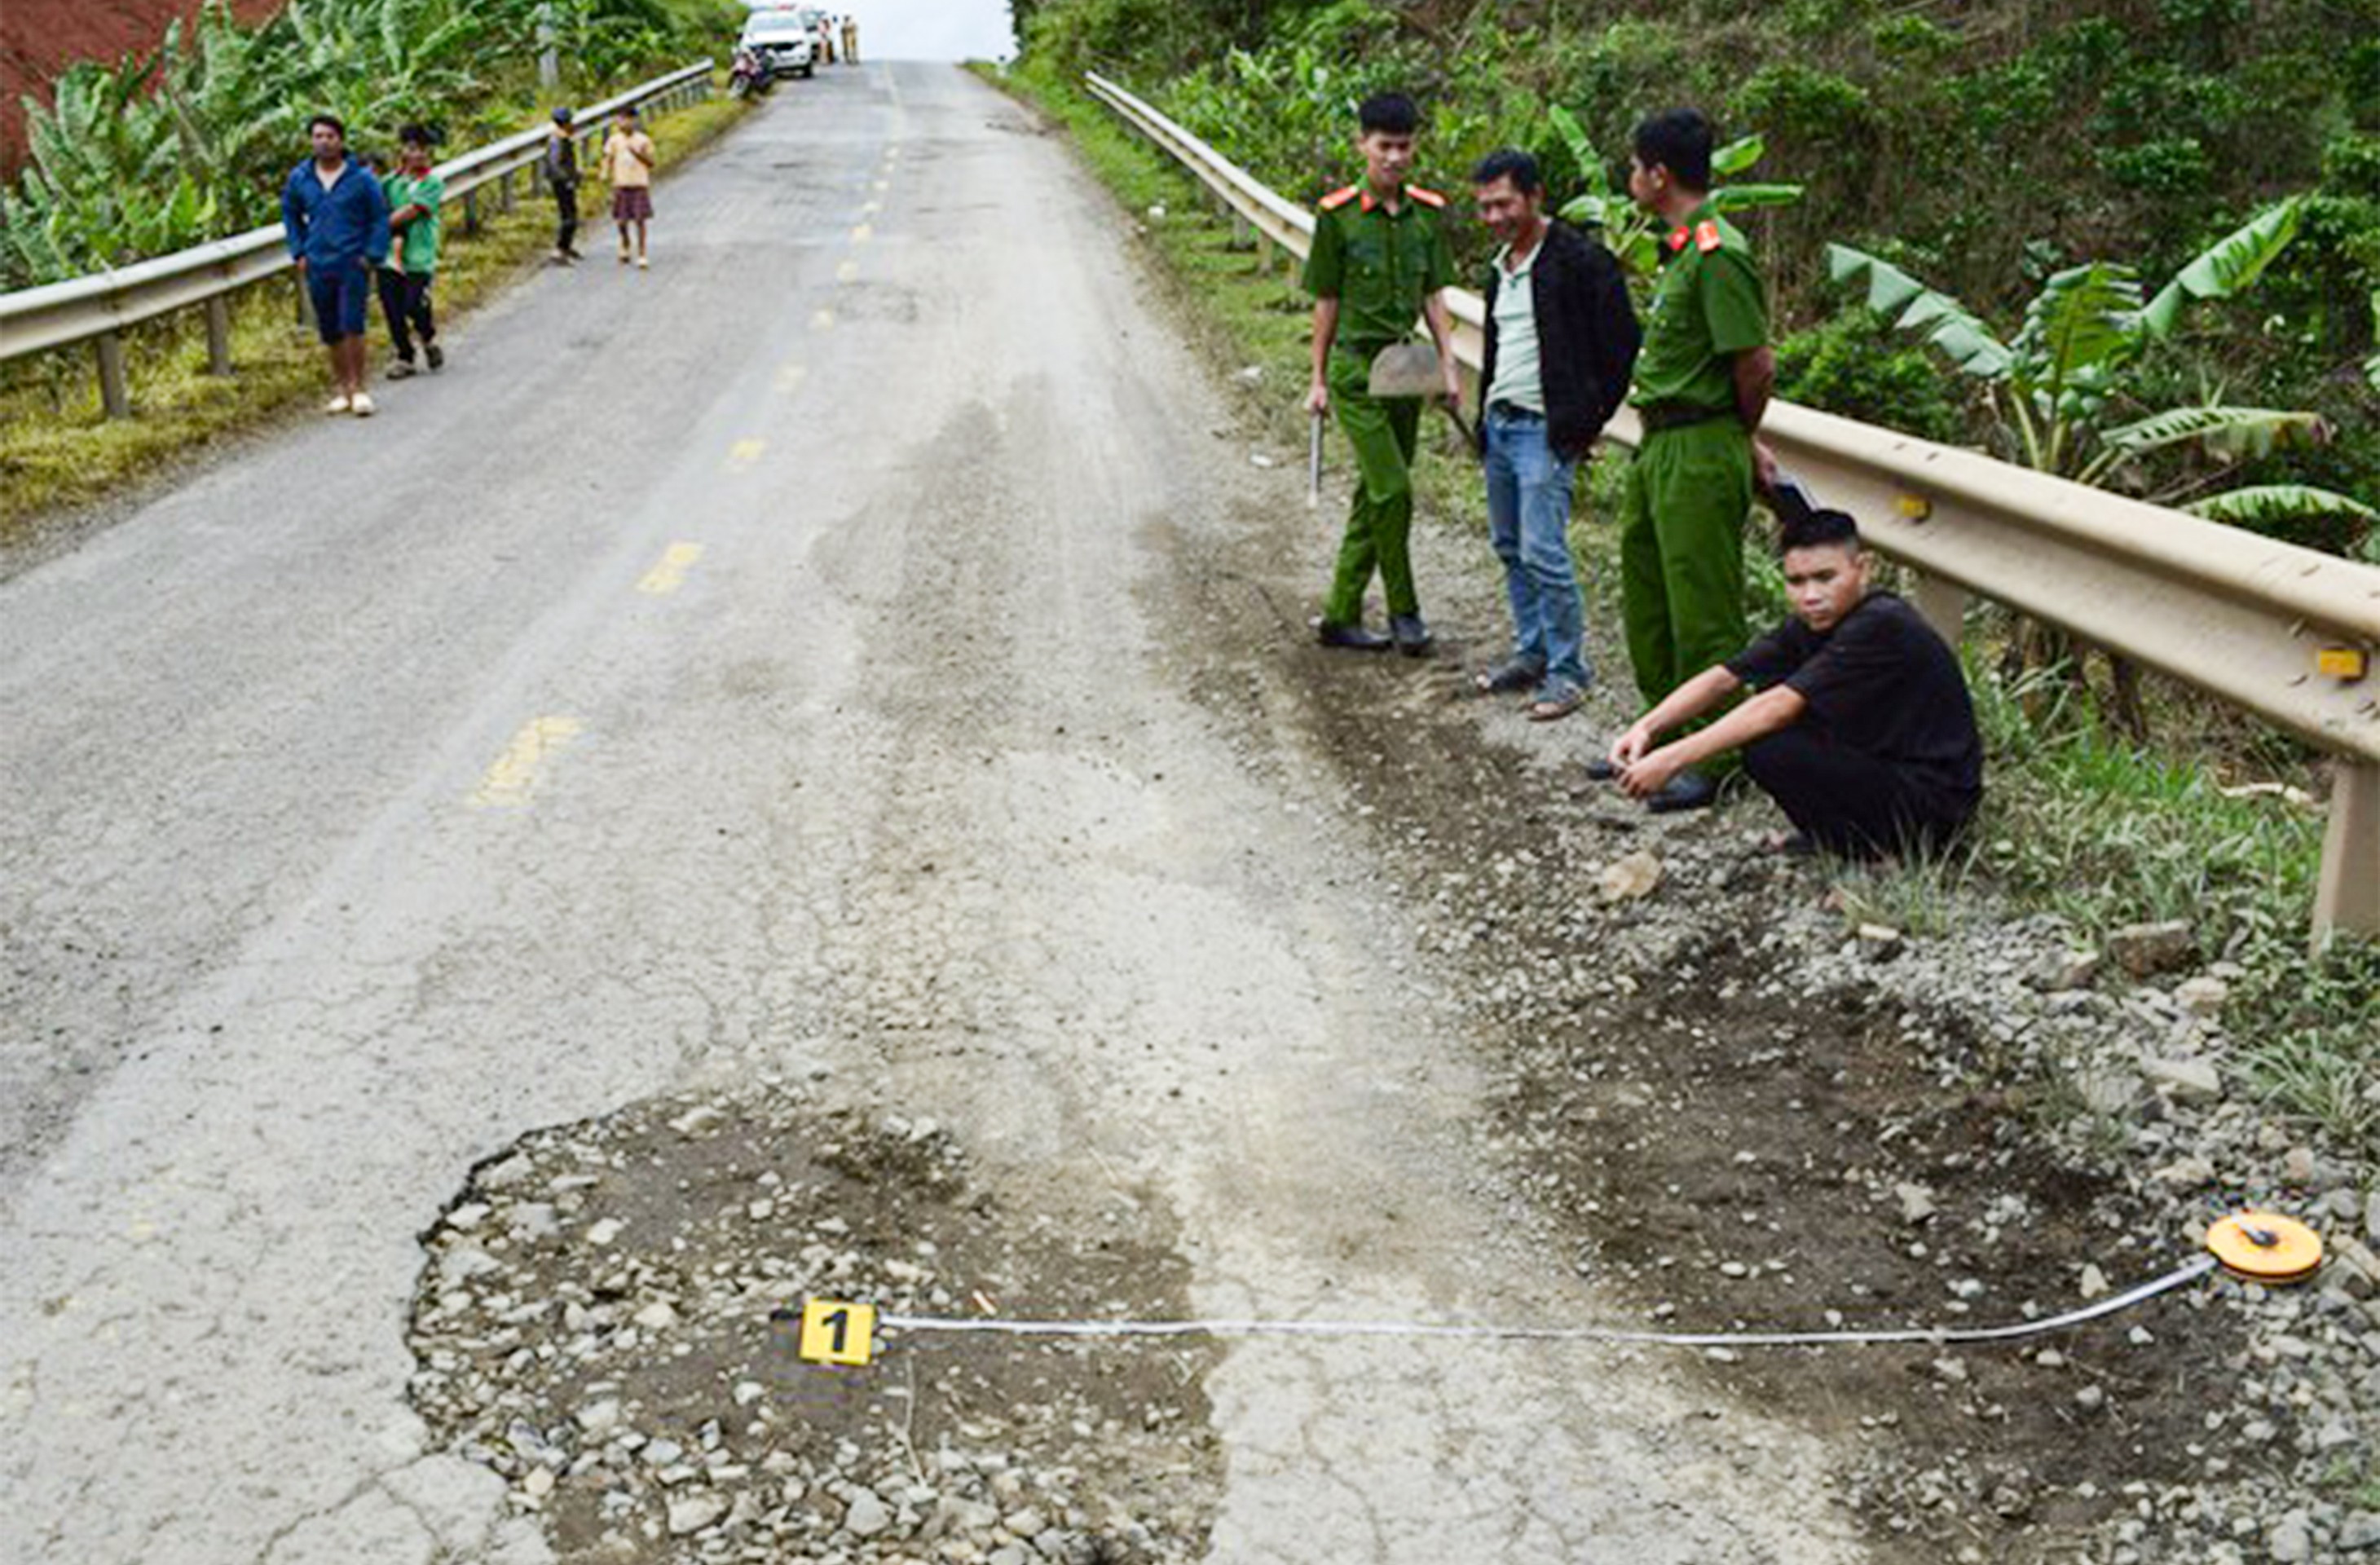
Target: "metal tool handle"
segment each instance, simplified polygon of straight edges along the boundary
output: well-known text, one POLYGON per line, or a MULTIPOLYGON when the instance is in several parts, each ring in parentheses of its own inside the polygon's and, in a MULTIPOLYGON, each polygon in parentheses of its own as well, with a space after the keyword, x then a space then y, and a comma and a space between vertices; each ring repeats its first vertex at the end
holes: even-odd
POLYGON ((1324 415, 1318 411, 1312 414, 1310 419, 1308 509, 1317 509, 1320 504, 1324 435, 1324 415))

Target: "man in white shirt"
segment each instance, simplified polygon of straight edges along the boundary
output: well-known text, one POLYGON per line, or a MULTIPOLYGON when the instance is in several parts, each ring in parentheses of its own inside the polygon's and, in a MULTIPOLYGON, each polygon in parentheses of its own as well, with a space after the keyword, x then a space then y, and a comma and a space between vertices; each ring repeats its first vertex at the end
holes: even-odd
POLYGON ((1492 544, 1503 564, 1514 627, 1513 648, 1507 659, 1474 677, 1481 694, 1529 691, 1526 714, 1535 721, 1555 721, 1578 709, 1594 677, 1584 642, 1584 605, 1568 538, 1574 470, 1625 394, 1640 334, 1622 277, 1609 252, 1578 231, 1546 216, 1539 167, 1528 153, 1508 149, 1490 154, 1473 173, 1480 218, 1504 245, 1486 280, 1488 310, 1479 422, 1492 544))

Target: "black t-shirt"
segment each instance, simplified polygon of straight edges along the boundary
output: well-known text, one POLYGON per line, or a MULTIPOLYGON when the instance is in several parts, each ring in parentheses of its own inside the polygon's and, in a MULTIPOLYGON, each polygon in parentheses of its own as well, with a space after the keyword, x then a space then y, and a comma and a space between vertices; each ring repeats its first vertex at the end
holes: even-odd
POLYGON ((1955 803, 1972 804, 1982 789, 1982 748, 1969 694, 1956 656, 1912 606, 1893 593, 1878 591, 1866 596, 1831 631, 1820 636, 1794 618, 1755 642, 1725 666, 1746 684, 1764 690, 1781 685, 1797 691, 1808 704, 1808 717, 1839 743, 1892 764, 1955 803))

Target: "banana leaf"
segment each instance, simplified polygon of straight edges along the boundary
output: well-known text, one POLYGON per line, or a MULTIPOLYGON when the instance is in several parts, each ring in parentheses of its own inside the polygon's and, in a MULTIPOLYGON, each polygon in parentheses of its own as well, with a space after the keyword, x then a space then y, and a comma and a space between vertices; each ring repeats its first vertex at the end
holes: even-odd
POLYGON ((2331 432, 2323 419, 2314 413, 2221 405, 2209 405, 2171 409, 2103 432, 2101 439, 2108 448, 2131 455, 2181 444, 2196 444, 2211 454, 2234 461, 2261 457, 2284 445, 2323 443, 2331 432))
POLYGON ((1715 150, 1712 155, 1712 173, 1717 177, 1730 176, 1742 172, 1756 164, 1765 154, 1765 138, 1757 133, 1746 136, 1715 150))
POLYGON ((2380 512, 2351 497, 2311 486, 2292 484, 2274 484, 2236 488, 2190 503, 2181 509, 2195 516, 2240 525, 2257 526, 2332 516, 2350 517, 2367 522, 2380 522, 2380 512))
POLYGON ((1919 335, 1949 358, 1961 371, 1982 379, 1996 380, 2008 376, 2013 361, 2010 349, 1955 297, 1932 289, 1883 260, 1846 246, 1830 243, 1826 250, 1830 280, 1840 283, 1865 278, 1867 307, 1892 321, 1899 329, 1919 335))
POLYGON ((2298 195, 2269 208, 2189 262, 2148 305, 2142 319, 2148 331, 2160 338, 2171 334, 2188 303, 2197 299, 2230 297, 2252 285, 2294 238, 2306 198, 2298 195))
POLYGON ((2139 343, 2140 289, 2132 269, 2113 263, 2095 262, 2062 272, 2049 278, 2028 307, 2026 323, 2012 346, 2015 373, 2019 380, 2058 389, 2089 370, 2119 366, 2135 351, 2139 343))
MULTIPOLYGON (((1606 167, 1581 122, 1566 107, 1557 104, 1548 108, 1548 118, 1572 157, 1590 194, 1607 200, 1626 199, 1625 191, 1613 185, 1606 167)), ((1568 214, 1571 207, 1564 207, 1564 215, 1568 214)))
POLYGON ((1715 210, 1722 212, 1796 204, 1802 200, 1805 188, 1798 184, 1763 183, 1721 186, 1710 192, 1710 200, 1715 210))

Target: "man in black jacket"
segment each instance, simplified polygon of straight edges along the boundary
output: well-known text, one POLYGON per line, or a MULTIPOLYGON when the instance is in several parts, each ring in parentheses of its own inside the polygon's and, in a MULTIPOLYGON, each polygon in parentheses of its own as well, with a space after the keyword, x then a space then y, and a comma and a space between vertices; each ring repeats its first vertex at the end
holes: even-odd
POLYGON ((1515 631, 1511 655, 1475 679, 1482 693, 1528 690, 1531 719, 1552 721, 1577 710, 1593 677, 1584 645, 1584 606, 1567 536, 1574 470, 1626 394, 1641 334, 1620 269, 1607 250, 1581 232, 1546 217, 1539 165, 1525 152, 1509 149, 1491 153, 1473 173, 1479 216, 1503 245, 1487 277, 1486 351, 1481 379, 1481 439, 1493 546, 1503 564, 1515 631))

